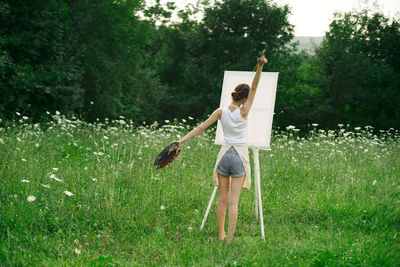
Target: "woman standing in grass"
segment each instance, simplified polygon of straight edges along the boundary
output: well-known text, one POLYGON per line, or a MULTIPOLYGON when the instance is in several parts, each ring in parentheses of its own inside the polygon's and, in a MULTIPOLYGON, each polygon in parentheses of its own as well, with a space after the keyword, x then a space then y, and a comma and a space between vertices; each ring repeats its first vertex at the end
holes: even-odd
POLYGON ((251 183, 247 139, 247 118, 255 96, 262 70, 264 64, 268 62, 263 54, 258 60, 257 69, 256 73, 253 79, 251 88, 246 84, 241 84, 237 85, 231 94, 232 98, 232 103, 227 107, 217 109, 212 113, 208 119, 185 136, 179 141, 179 145, 201 133, 216 121, 220 119, 224 137, 224 142, 219 153, 214 169, 214 181, 219 187, 219 196, 217 210, 217 216, 219 231, 219 239, 223 240, 227 237, 228 244, 232 241, 238 214, 238 204, 241 191, 243 187, 250 188, 251 183), (225 228, 224 229, 225 222, 226 208, 229 196, 228 233, 226 237, 225 228), (229 187, 231 188, 229 193, 229 187))

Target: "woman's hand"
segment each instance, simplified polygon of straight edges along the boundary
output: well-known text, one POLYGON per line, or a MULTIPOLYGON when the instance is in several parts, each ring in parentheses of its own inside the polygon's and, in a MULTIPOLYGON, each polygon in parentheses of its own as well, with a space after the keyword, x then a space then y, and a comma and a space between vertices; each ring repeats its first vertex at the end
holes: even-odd
POLYGON ((183 141, 182 143, 182 140, 179 140, 175 142, 178 142, 176 149, 177 150, 179 150, 181 145, 182 145, 183 141))
POLYGON ((263 54, 262 56, 257 59, 259 64, 264 64, 268 63, 268 61, 263 54))

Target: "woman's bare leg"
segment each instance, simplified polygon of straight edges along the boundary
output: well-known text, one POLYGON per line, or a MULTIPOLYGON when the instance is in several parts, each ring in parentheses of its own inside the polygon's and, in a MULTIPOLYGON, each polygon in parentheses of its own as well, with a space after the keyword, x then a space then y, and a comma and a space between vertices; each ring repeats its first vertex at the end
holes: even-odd
POLYGON ((236 178, 232 178, 231 185, 231 190, 229 198, 229 203, 228 224, 228 230, 227 243, 231 242, 233 237, 236 225, 238 214, 238 206, 240 194, 242 189, 245 178, 245 176, 241 176, 243 177, 236 178))
POLYGON ((226 210, 227 202, 229 194, 229 177, 223 176, 217 172, 218 181, 219 187, 219 195, 217 209, 217 218, 219 230, 219 238, 220 240, 224 240, 226 236, 224 227, 225 223, 226 210))

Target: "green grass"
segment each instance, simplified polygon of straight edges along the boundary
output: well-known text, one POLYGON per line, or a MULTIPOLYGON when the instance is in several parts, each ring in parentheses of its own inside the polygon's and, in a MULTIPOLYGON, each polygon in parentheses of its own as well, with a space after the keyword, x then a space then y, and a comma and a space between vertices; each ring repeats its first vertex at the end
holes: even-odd
POLYGON ((185 124, 176 121, 171 124, 135 127, 124 120, 91 124, 54 114, 52 122, 47 125, 31 125, 24 119, 1 125, 0 140, 0 265, 23 266, 47 265, 112 266, 192 265, 197 266, 280 266, 285 265, 308 266, 398 266, 400 262, 400 155, 399 131, 390 130, 374 135, 371 128, 324 131, 313 128, 301 137, 296 130, 275 131, 271 143, 272 151, 260 151, 262 197, 266 240, 261 240, 260 225, 254 217, 254 188, 242 192, 239 208, 239 218, 233 243, 227 244, 219 241, 216 219, 216 198, 203 232, 199 228, 213 188, 212 171, 219 148, 213 144, 213 129, 184 144, 181 155, 168 167, 157 171, 153 166, 154 159, 161 149, 190 130, 185 124), (28 196, 36 196, 36 201, 28 202, 28 196), (68 196, 64 191, 72 192, 74 196, 68 196))

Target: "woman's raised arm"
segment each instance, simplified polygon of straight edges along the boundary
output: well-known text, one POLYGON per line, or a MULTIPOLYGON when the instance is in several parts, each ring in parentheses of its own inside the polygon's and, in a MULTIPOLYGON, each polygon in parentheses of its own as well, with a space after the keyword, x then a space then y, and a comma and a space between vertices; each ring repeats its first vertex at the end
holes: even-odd
POLYGON ((256 92, 261 75, 262 69, 263 69, 263 65, 268 62, 268 61, 263 54, 258 60, 257 68, 256 73, 253 79, 251 87, 246 101, 241 108, 240 112, 242 117, 246 118, 251 108, 256 92))

